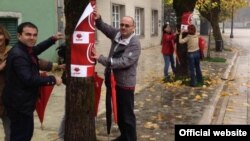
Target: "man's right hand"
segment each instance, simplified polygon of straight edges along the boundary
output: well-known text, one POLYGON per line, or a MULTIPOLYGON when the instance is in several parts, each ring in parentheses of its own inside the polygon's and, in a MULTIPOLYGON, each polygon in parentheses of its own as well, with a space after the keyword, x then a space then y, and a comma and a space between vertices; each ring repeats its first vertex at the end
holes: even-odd
POLYGON ((101 16, 98 12, 96 8, 95 7, 93 12, 94 16, 95 21, 96 20, 101 18, 101 16))

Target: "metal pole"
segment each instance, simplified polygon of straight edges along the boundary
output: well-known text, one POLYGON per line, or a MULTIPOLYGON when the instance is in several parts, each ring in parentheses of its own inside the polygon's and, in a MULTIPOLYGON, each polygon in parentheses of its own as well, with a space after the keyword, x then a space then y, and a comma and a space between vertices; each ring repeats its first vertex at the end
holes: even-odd
POLYGON ((225 24, 223 20, 222 24, 223 28, 222 26, 222 33, 225 33, 224 27, 225 29, 225 24))
POLYGON ((234 5, 232 5, 232 11, 231 15, 232 13, 231 18, 231 29, 230 38, 231 38, 235 37, 233 35, 233 29, 234 19, 234 15, 233 17, 234 13, 234 5))

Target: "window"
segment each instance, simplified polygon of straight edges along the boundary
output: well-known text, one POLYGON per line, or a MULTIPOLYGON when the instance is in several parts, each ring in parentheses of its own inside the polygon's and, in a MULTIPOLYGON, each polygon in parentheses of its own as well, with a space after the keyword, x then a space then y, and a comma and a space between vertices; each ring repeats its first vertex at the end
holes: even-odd
POLYGON ((16 18, 1 18, 0 16, 0 24, 4 26, 8 31, 9 32, 11 37, 10 44, 12 47, 17 41, 17 31, 18 19, 16 18))
POLYGON ((144 9, 142 8, 135 8, 135 17, 136 31, 136 35, 141 35, 139 36, 144 35, 144 9))
POLYGON ((152 10, 152 14, 151 25, 151 34, 152 36, 157 35, 158 35, 158 11, 156 10, 152 10))
POLYGON ((121 17, 123 17, 125 12, 124 7, 123 5, 113 4, 112 7, 112 26, 116 28, 119 28, 120 27, 120 23, 121 17))

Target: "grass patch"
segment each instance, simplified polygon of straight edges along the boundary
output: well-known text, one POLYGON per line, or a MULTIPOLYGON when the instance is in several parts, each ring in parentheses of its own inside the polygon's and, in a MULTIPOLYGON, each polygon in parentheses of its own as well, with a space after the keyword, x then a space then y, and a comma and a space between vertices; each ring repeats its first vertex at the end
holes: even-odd
POLYGON ((209 58, 205 58, 204 61, 213 62, 225 63, 226 61, 226 59, 225 58, 217 57, 211 57, 209 58))

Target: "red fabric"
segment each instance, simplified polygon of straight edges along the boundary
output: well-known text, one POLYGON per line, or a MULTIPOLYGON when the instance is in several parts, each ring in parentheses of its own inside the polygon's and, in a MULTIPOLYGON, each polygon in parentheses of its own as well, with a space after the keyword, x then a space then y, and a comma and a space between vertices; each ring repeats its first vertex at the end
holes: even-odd
POLYGON ((203 37, 199 37, 199 43, 198 41, 199 45, 200 53, 200 58, 203 59, 204 59, 204 51, 206 47, 206 42, 204 38, 203 37))
POLYGON ((192 12, 184 12, 182 16, 181 23, 182 24, 186 25, 190 25, 192 22, 192 17, 191 19, 192 15, 192 12))
POLYGON ((116 83, 113 72, 112 71, 110 76, 111 86, 111 94, 112 102, 113 114, 115 123, 119 122, 118 121, 117 112, 117 107, 116 92, 116 83))
POLYGON ((168 33, 164 33, 162 37, 162 54, 167 55, 173 55, 174 51, 174 45, 175 35, 173 33, 169 34, 168 33))
POLYGON ((97 116, 99 104, 101 93, 101 89, 103 81, 103 78, 99 77, 96 72, 94 76, 94 81, 95 95, 95 116, 97 116))
MULTIPOLYGON (((36 109, 38 116, 39 119, 42 125, 44 119, 44 115, 48 100, 49 100, 52 90, 53 90, 54 86, 40 86, 39 92, 40 96, 37 101, 36 105, 36 109)), ((47 76, 47 74, 48 73, 45 72, 41 73, 41 76, 47 76)))

